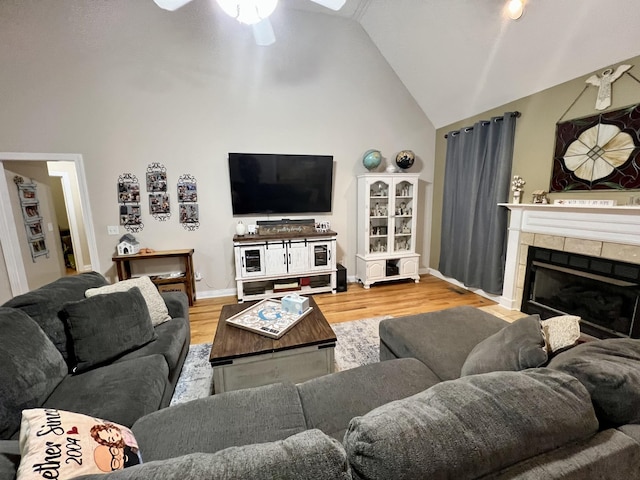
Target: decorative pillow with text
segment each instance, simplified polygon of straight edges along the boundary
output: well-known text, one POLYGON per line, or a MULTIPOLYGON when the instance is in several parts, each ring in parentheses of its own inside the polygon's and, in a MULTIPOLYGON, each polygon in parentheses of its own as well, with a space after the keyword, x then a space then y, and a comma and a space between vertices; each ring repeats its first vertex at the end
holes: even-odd
POLYGON ((17 474, 17 480, 48 479, 67 479, 86 474, 105 473, 142 463, 137 443, 130 429, 121 425, 84 415, 55 409, 23 409, 19 443, 20 447, 21 459, 17 474))

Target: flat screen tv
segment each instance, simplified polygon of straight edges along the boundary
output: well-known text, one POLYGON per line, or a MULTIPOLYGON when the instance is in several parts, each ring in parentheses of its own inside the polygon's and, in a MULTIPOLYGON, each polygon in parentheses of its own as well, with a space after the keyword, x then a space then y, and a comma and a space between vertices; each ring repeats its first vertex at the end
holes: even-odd
POLYGON ((229 167, 233 215, 264 214, 325 213, 331 212, 332 200, 333 156, 319 155, 229 153, 229 167))

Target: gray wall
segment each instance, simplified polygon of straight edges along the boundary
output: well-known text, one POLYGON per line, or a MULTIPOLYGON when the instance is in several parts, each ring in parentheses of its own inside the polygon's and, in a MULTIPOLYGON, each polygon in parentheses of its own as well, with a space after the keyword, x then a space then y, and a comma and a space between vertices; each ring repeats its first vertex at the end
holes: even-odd
MULTIPOLYGON (((419 159, 412 171, 421 171, 424 216, 418 237, 423 269, 429 264, 431 199, 435 129, 357 22, 334 16, 281 8, 271 17, 278 41, 268 48, 254 46, 250 30, 222 13, 215 2, 196 1, 173 13, 161 10, 150 0, 64 0, 5 0, 0 3, 0 85, 0 151, 74 153, 83 154, 102 273, 114 276, 111 258, 119 237, 107 236, 107 225, 118 225, 116 185, 119 174, 134 173, 142 183, 144 230, 136 235, 142 246, 156 249, 195 248, 195 268, 205 276, 198 284, 199 294, 221 293, 235 287, 231 240, 236 222, 231 212, 226 153, 232 151, 331 154, 335 157, 333 214, 315 219, 328 220, 338 235, 338 261, 345 264, 350 276, 355 273, 356 223, 356 175, 365 172, 360 155, 373 147, 392 159, 400 149, 414 149, 419 159), (174 214, 168 222, 158 222, 149 215, 144 182, 146 167, 154 161, 166 166, 174 214), (178 223, 175 186, 181 174, 192 174, 198 181, 201 229, 189 233, 178 223)), ((257 219, 244 218, 246 224, 257 219)))

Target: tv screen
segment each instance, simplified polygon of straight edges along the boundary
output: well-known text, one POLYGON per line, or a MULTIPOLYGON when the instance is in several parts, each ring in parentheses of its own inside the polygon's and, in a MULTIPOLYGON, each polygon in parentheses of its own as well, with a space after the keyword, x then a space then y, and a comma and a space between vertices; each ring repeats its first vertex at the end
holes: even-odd
POLYGON ((324 213, 332 212, 332 189, 333 157, 320 155, 259 154, 245 153, 229 153, 229 166, 233 215, 254 214, 324 213))

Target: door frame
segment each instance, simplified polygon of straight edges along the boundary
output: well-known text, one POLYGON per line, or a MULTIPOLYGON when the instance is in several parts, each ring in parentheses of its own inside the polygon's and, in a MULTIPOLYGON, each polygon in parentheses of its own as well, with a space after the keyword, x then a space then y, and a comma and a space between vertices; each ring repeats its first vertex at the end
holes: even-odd
POLYGON ((99 258, 93 222, 82 154, 36 153, 8 152, 0 152, 0 206, 0 240, 12 295, 15 296, 29 291, 28 283, 17 232, 17 223, 11 207, 8 182, 5 174, 4 161, 62 161, 73 162, 75 166, 80 198, 82 205, 82 216, 85 228, 89 252, 89 260, 92 270, 100 272, 99 258))

